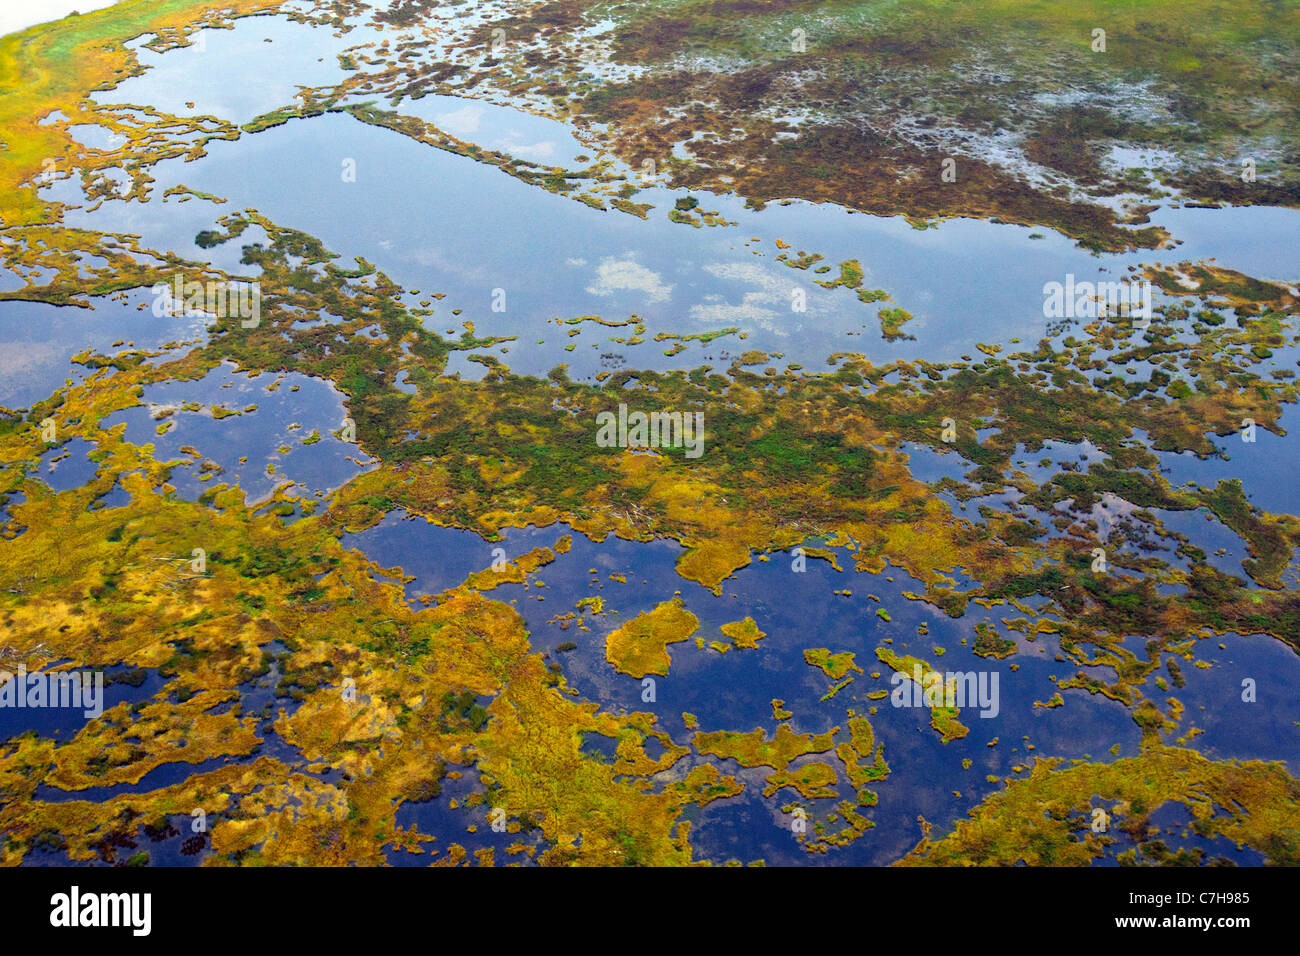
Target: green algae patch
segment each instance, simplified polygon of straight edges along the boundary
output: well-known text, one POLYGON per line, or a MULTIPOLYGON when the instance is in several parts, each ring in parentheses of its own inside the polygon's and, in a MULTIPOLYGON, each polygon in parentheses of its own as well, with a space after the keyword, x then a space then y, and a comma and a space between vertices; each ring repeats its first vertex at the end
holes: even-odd
POLYGON ((834 745, 832 739, 839 727, 822 734, 799 734, 792 730, 788 723, 781 723, 770 741, 762 727, 748 733, 728 731, 697 732, 692 741, 695 750, 725 759, 735 759, 743 768, 766 766, 778 771, 785 770, 795 758, 808 754, 818 754, 830 751, 834 745))
POLYGON ((666 676, 669 670, 670 660, 667 650, 668 645, 685 641, 698 629, 699 619, 684 607, 680 598, 674 598, 632 619, 609 634, 606 640, 606 659, 620 672, 638 678, 651 674, 666 676))
POLYGON ((829 289, 842 286, 852 289, 857 289, 862 285, 863 277, 863 270, 857 259, 843 261, 840 265, 840 275, 834 280, 816 280, 817 284, 829 289))
MULTIPOLYGON (((898 865, 1089 865, 1119 839, 1111 833, 1118 830, 1133 836, 1143 853, 1154 834, 1149 817, 1167 803, 1184 804, 1200 837, 1221 837, 1258 850, 1272 863, 1292 866, 1300 862, 1300 782, 1290 776, 1282 763, 1213 761, 1194 751, 1159 746, 1109 764, 1081 763, 1069 765, 1059 758, 1035 759, 1029 777, 1013 780, 974 809, 943 839, 924 838, 898 865), (1110 823, 1105 833, 1092 832, 1094 795, 1109 804, 1110 823)), ((1192 855, 1200 863, 1205 853, 1197 848, 1192 855)))
POLYGON ((885 779, 889 775, 890 769, 883 756, 883 744, 876 743, 873 728, 865 717, 851 717, 848 722, 850 741, 837 745, 836 752, 845 765, 850 783, 859 790, 859 804, 863 806, 875 805, 876 800, 875 794, 866 789, 868 784, 885 779))
POLYGON ((973 652, 981 657, 1000 659, 1010 656, 1016 652, 1018 646, 1016 641, 1000 637, 996 631, 985 622, 978 622, 975 627, 976 633, 976 639, 972 647, 973 652))
POLYGON ((913 337, 902 332, 902 327, 908 322, 912 320, 913 316, 902 308, 882 308, 878 314, 882 336, 887 341, 896 341, 904 339, 910 339, 913 337))
POLYGON ((839 777, 834 767, 824 762, 813 761, 804 764, 796 769, 788 769, 778 770, 766 778, 766 785, 762 791, 764 797, 773 797, 781 788, 788 787, 795 789, 804 799, 834 798, 840 795, 833 788, 839 777))
POLYGON ((806 663, 821 670, 827 677, 837 681, 842 679, 851 671, 863 672, 862 668, 855 664, 855 652, 832 653, 828 648, 815 648, 804 650, 803 656, 806 663))
POLYGON ((510 562, 471 574, 464 583, 465 587, 481 591, 489 591, 505 584, 526 582, 528 576, 539 568, 550 564, 556 560, 556 552, 550 548, 539 547, 522 554, 510 562))
MULTIPOLYGON (((876 649, 876 656, 885 664, 914 683, 919 673, 925 705, 930 708, 930 725, 939 733, 944 743, 967 736, 969 729, 958 720, 960 710, 954 706, 948 706, 946 701, 953 699, 955 679, 946 682, 942 673, 933 669, 929 664, 915 657, 898 655, 888 648, 881 647, 876 649)), ((905 684, 896 688, 895 693, 909 693, 905 684)))
POLYGON ((757 647, 760 640, 767 636, 765 632, 759 629, 753 618, 747 616, 742 621, 729 622, 720 626, 720 631, 730 639, 736 648, 745 649, 753 649, 757 647))
POLYGON ((854 682, 855 678, 850 676, 831 686, 829 690, 818 699, 823 703, 835 697, 843 689, 854 682))

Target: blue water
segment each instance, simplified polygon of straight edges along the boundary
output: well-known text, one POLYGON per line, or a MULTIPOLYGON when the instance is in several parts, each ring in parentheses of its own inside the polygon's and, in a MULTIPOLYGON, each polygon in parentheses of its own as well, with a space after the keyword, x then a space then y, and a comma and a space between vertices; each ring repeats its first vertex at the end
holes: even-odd
MULTIPOLYGON (((342 770, 320 768, 276 733, 274 725, 281 715, 292 716, 301 704, 282 694, 279 656, 286 649, 276 641, 263 647, 269 665, 267 671, 237 686, 237 699, 212 708, 212 714, 237 710, 238 717, 257 717, 257 732, 262 742, 247 755, 223 755, 192 763, 180 760, 160 764, 133 783, 65 791, 41 782, 32 797, 40 802, 103 801, 131 794, 146 794, 189 781, 233 763, 248 763, 261 757, 272 757, 290 766, 295 774, 311 777, 319 787, 338 787, 343 781, 342 770)), ((180 866, 199 865, 211 852, 208 834, 222 816, 216 812, 208 812, 201 841, 188 814, 167 816, 171 829, 162 828, 151 834, 146 826, 158 821, 144 821, 123 835, 128 840, 107 863, 121 862, 139 850, 149 851, 151 865, 180 866)), ((70 717, 66 710, 0 710, 0 733, 5 737, 30 730, 64 743, 85 727, 87 721, 70 717)), ((106 707, 120 703, 140 704, 176 693, 169 677, 149 668, 141 672, 145 679, 137 686, 120 683, 119 675, 130 673, 130 668, 109 668, 108 681, 118 676, 119 682, 106 684, 106 707)), ((43 848, 30 854, 25 862, 31 865, 69 865, 66 852, 43 848)), ((238 813, 239 797, 233 797, 231 813, 238 813)))
POLYGON ((155 298, 146 288, 127 294, 125 303, 113 298, 97 300, 93 309, 11 301, 0 302, 0 404, 11 409, 26 408, 49 397, 70 379, 75 383, 82 382, 90 371, 84 366, 70 364, 71 357, 86 349, 107 356, 138 350, 155 351, 170 343, 206 341, 206 333, 200 319, 154 317, 151 307, 155 298))
MULTIPOLYGON (((62 707, 20 708, 0 707, 0 740, 9 740, 25 732, 34 732, 40 736, 66 743, 96 718, 85 716, 85 707, 76 708, 62 707)), ((117 666, 103 669, 103 693, 102 704, 104 712, 121 704, 131 705, 152 699, 167 681, 151 669, 143 674, 144 680, 137 685, 121 680, 124 675, 130 677, 134 672, 133 668, 117 666)), ((18 661, 6 661, 0 664, 0 670, 6 674, 17 674, 18 661)), ((70 670, 84 675, 94 671, 77 664, 68 664, 60 670, 70 670)))
POLYGON ((250 502, 262 501, 287 480, 295 484, 296 497, 311 495, 319 498, 372 466, 363 449, 332 434, 343 426, 347 413, 342 396, 330 383, 298 373, 247 375, 228 362, 194 382, 166 382, 145 387, 142 405, 111 414, 101 425, 107 431, 124 424, 126 441, 139 445, 153 445, 156 459, 184 461, 172 469, 170 481, 181 497, 195 501, 206 489, 219 483, 239 484, 250 502), (225 470, 205 481, 203 469, 183 447, 192 447, 225 470), (242 413, 217 420, 209 410, 215 406, 242 413), (155 420, 150 409, 177 408, 171 415, 155 420), (157 428, 170 421, 176 424, 164 434, 158 435, 157 428), (199 410, 186 410, 186 402, 202 404, 199 410), (321 440, 304 445, 314 430, 321 440), (348 456, 367 463, 363 468, 348 456), (255 412, 242 410, 256 404, 255 412))
MULTIPOLYGON (((810 859, 792 842, 788 819, 774 809, 798 796, 786 790, 769 799, 755 797, 770 769, 742 770, 729 760, 718 766, 748 781, 749 794, 687 814, 697 822, 691 839, 708 859, 765 858, 770 862, 888 862, 915 844, 918 812, 941 828, 1002 784, 985 781, 985 775, 1016 776, 1013 766, 1027 766, 1034 753, 1109 760, 1112 745, 1119 744, 1119 756, 1136 755, 1140 733, 1123 706, 1078 690, 1064 691, 1064 708, 1033 707, 1056 693, 1052 677, 1070 677, 1078 667, 1054 660, 1058 648, 1053 637, 1019 638, 1019 654, 1001 662, 976 657, 960 639, 973 643, 975 622, 986 620, 1008 637, 996 616, 975 608, 964 618, 952 621, 930 605, 906 600, 900 592, 918 585, 898 568, 877 576, 835 571, 826 560, 808 560, 806 573, 792 572, 790 555, 779 553, 750 565, 725 582, 722 597, 677 575, 674 564, 683 550, 673 542, 634 543, 612 538, 598 544, 577 533, 570 552, 536 571, 525 584, 502 585, 490 594, 515 606, 525 619, 533 647, 559 663, 569 684, 610 712, 650 711, 677 743, 691 740, 682 713, 695 714, 700 730, 775 731, 770 700, 783 699, 797 733, 820 733, 845 723, 849 707, 864 715, 873 704, 879 709, 870 719, 894 773, 877 787, 879 806, 863 812, 878 825, 850 849, 810 859), (970 736, 945 745, 930 727, 928 709, 897 709, 866 697, 867 690, 891 689, 888 670, 873 655, 887 637, 897 653, 918 656, 944 671, 998 671, 1002 710, 992 719, 962 711, 970 736), (656 677, 656 702, 643 702, 641 680, 615 672, 604 656, 604 637, 621 623, 650 609, 679 589, 686 607, 699 618, 704 650, 693 639, 669 646, 671 668, 667 677, 656 677), (803 660, 804 648, 854 651, 865 673, 827 702, 820 701, 833 682, 803 660), (718 626, 751 615, 767 635, 754 650, 713 651, 706 643, 724 639, 718 626), (605 599, 605 614, 580 611, 591 631, 562 627, 553 618, 574 610, 578 600, 595 594, 605 599), (951 787, 917 786, 918 781, 951 781, 951 787), (889 624, 874 613, 881 605, 890 612, 889 624), (915 633, 921 621, 928 622, 929 637, 915 633), (557 651, 564 642, 577 642, 576 651, 557 651), (610 579, 613 573, 627 574, 626 585, 610 579), (831 593, 846 588, 853 590, 851 598, 831 593)), ((481 565, 486 548, 471 532, 454 532, 417 521, 402 521, 350 536, 348 541, 385 568, 406 557, 408 599, 441 589, 457 572, 446 569, 451 560, 481 565), (453 559, 449 550, 458 544, 469 553, 453 559)), ((507 530, 505 548, 510 555, 553 541, 570 530, 559 524, 546 529, 507 530)), ((834 800, 816 800, 812 815, 826 814, 834 800)), ((840 567, 852 568, 852 553, 839 550, 840 567)), ((840 765, 832 753, 796 760, 823 760, 840 765)), ((1015 609, 999 608, 998 613, 1019 618, 1015 609)))
MULTIPOLYGON (((1215 210, 1163 208, 1152 218, 1188 235, 1178 250, 1094 256, 1061 235, 1025 226, 956 218, 919 231, 900 218, 863 215, 829 204, 781 202, 755 212, 734 196, 697 198, 737 226, 696 228, 667 221, 667 212, 683 193, 645 188, 634 199, 655 204, 647 222, 618 212, 603 212, 525 184, 498 170, 335 114, 290 123, 232 142, 212 141, 199 161, 166 161, 153 169, 155 198, 178 183, 227 198, 229 203, 108 203, 95 215, 69 211, 69 224, 125 222, 152 246, 218 262, 236 250, 199 251, 191 240, 209 218, 251 205, 277 222, 316 234, 346 260, 361 254, 417 294, 409 297, 412 307, 430 291, 448 293, 427 323, 441 331, 472 319, 481 334, 518 335, 528 349, 503 347, 516 371, 538 374, 566 361, 575 376, 594 376, 605 353, 619 353, 631 367, 693 368, 724 351, 694 343, 671 359, 654 333, 692 333, 738 326, 746 337, 728 345, 767 351, 814 368, 834 351, 862 351, 875 361, 917 356, 938 362, 973 353, 976 342, 1035 343, 1045 332, 1042 285, 1052 280, 1119 277, 1137 263, 1218 256, 1219 263, 1254 275, 1296 279, 1287 250, 1300 231, 1300 211, 1249 207, 1215 210), (629 346, 610 341, 630 333, 587 324, 570 340, 549 320, 590 314, 617 321, 636 315, 648 325, 645 344, 629 346), (864 306, 848 289, 822 289, 815 281, 835 277, 840 260, 858 259, 866 288, 884 288, 895 301, 864 306), (900 305, 915 316, 905 329, 916 341, 884 342, 875 317, 881 305, 900 305), (824 256, 831 274, 794 270, 777 261, 776 239, 824 256), (506 291, 506 312, 491 311, 495 289, 506 291), (794 289, 807 294, 807 311, 793 311, 794 289), (344 182, 344 161, 356 168, 355 182, 344 182)), ((366 28, 342 38, 277 16, 240 20, 231 31, 205 30, 207 52, 193 48, 140 54, 149 71, 100 96, 101 102, 147 103, 183 115, 210 113, 236 123, 295 102, 296 86, 334 83, 343 78, 335 54, 370 38, 366 28), (216 50, 228 70, 263 78, 217 90, 208 81, 207 65, 216 50)), ((564 124, 499 104, 433 94, 398 104, 397 111, 434 122, 456 136, 536 161, 577 166, 588 150, 564 124)), ((477 377, 483 369, 453 355, 451 370, 477 377)), ((48 195, 73 202, 75 186, 60 182, 48 195)))
POLYGON ((389 514, 378 524, 361 533, 345 533, 341 540, 344 547, 357 547, 371 555, 380 554, 401 559, 385 567, 399 567, 404 574, 416 576, 416 584, 407 591, 410 598, 436 594, 459 585, 471 574, 491 567, 496 559, 493 549, 504 548, 507 562, 523 552, 506 546, 504 542, 487 542, 475 532, 437 526, 399 510, 389 514))
POLYGON ((74 437, 64 444, 53 448, 42 456, 38 472, 39 477, 56 492, 81 487, 95 476, 98 467, 88 456, 96 447, 93 443, 74 437))

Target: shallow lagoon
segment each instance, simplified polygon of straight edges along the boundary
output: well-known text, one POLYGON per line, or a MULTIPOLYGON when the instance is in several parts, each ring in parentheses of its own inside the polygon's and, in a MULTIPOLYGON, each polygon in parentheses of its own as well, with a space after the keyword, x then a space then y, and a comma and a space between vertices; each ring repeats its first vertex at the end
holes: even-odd
MULTIPOLYGON (((702 207, 737 225, 695 228, 666 219, 680 193, 645 188, 635 201, 655 203, 647 222, 617 211, 603 212, 521 182, 496 169, 340 115, 323 115, 209 145, 207 158, 156 166, 155 198, 177 183, 230 200, 227 204, 109 204, 84 220, 103 229, 106 216, 144 234, 150 244, 189 256, 201 254, 192 241, 203 219, 251 206, 277 222, 318 236, 345 260, 362 255, 408 288, 447 294, 426 323, 440 332, 472 319, 479 334, 519 336, 503 349, 505 362, 521 373, 542 373, 565 361, 576 378, 600 371, 602 353, 621 353, 631 368, 690 368, 753 348, 817 369, 833 351, 860 351, 876 362, 915 357, 942 362, 973 353, 976 342, 1033 344, 1046 333, 1042 287, 1049 281, 1121 278, 1132 265, 1214 257, 1218 264, 1264 278, 1295 280, 1294 239, 1300 235, 1300 211, 1274 208, 1162 208, 1151 216, 1182 242, 1176 249, 1096 256, 1051 230, 960 218, 918 230, 899 217, 882 218, 800 201, 750 211, 736 198, 698 195, 702 207), (645 345, 627 346, 609 341, 632 333, 587 325, 569 339, 550 320, 594 314, 615 322, 636 314, 646 323, 645 345), (859 260, 866 287, 888 291, 893 302, 861 304, 849 290, 815 285, 837 277, 839 261, 859 260), (666 357, 655 333, 696 334, 734 326, 746 333, 666 357), (916 340, 883 341, 876 315, 882 304, 901 307, 915 316, 902 330, 916 340), (799 251, 820 254, 833 271, 794 270, 777 261, 777 238, 799 251), (492 312, 494 289, 506 290, 506 312, 492 312), (796 287, 806 295, 806 312, 791 309, 796 287), (355 182, 343 182, 343 162, 355 162, 355 182)), ((184 115, 206 112, 236 123, 293 103, 295 88, 340 81, 336 53, 379 36, 361 28, 341 38, 278 16, 240 20, 232 30, 206 30, 205 46, 139 53, 150 70, 99 96, 102 102, 143 103, 184 115), (229 84, 254 102, 223 100, 206 81, 209 58, 219 54, 223 68, 275 78, 265 84, 229 84), (312 43, 294 42, 307 29, 312 43)), ((580 144, 565 124, 501 105, 449 96, 403 100, 396 112, 422 118, 479 145, 574 169, 580 144)), ((451 369, 476 378, 483 371, 457 354, 451 369)))
MULTIPOLYGON (((820 733, 845 722, 847 708, 868 714, 889 763, 892 775, 874 786, 880 804, 865 813, 877 826, 849 848, 810 858, 795 845, 780 807, 798 795, 789 790, 762 799, 766 767, 747 771, 728 759, 716 763, 747 782, 746 794, 696 811, 692 839, 707 858, 799 862, 888 863, 920 839, 915 816, 923 814, 939 834, 1039 754, 1103 761, 1137 754, 1140 732, 1124 706, 1078 689, 1062 690, 1065 707, 1042 707, 1056 691, 1052 677, 1065 679, 1081 668, 1057 658, 1059 646, 1050 634, 1032 641, 1001 628, 999 618, 1020 614, 1006 605, 987 612, 973 606, 962 619, 950 619, 933 606, 901 596, 917 583, 896 567, 879 576, 836 571, 825 560, 808 560, 806 573, 792 573, 789 554, 776 553, 741 570, 724 584, 722 597, 675 574, 681 547, 672 542, 592 541, 562 525, 503 530, 503 542, 488 542, 475 534, 390 515, 381 525, 346 539, 385 569, 398 564, 415 579, 406 585, 408 599, 439 593, 493 562, 492 548, 502 547, 509 559, 573 533, 572 550, 529 575, 526 584, 505 584, 488 593, 515 606, 527 623, 532 645, 560 663, 570 685, 611 712, 651 712, 678 744, 691 740, 681 713, 695 714, 701 731, 775 729, 771 700, 782 699, 797 733, 820 733), (941 671, 998 671, 1001 712, 987 719, 968 709, 960 713, 971 734, 945 745, 929 723, 929 710, 892 707, 889 698, 872 702, 866 692, 891 689, 888 669, 874 658, 878 645, 919 657, 941 671), (604 638, 621 623, 667 599, 676 591, 699 620, 704 649, 693 639, 668 647, 672 663, 668 677, 656 677, 656 702, 643 702, 641 680, 617 673, 604 656, 604 638), (833 682, 802 659, 805 648, 853 651, 866 672, 828 701, 821 701, 833 682), (982 659, 961 643, 981 620, 999 628, 1001 636, 1018 638, 1018 651, 1006 660, 982 659), (707 642, 722 639, 720 624, 752 616, 767 635, 756 649, 717 653, 707 642), (555 622, 588 596, 601 596, 607 609, 600 616, 578 610, 591 630, 555 622), (874 613, 883 606, 893 620, 886 622, 874 613), (921 621, 928 625, 929 636, 916 634, 921 621), (568 641, 578 644, 571 652, 557 649, 568 641)), ((1300 715, 1292 650, 1271 639, 1228 637, 1198 643, 1197 657, 1215 663, 1211 671, 1183 662, 1186 687, 1166 692, 1147 686, 1159 700, 1171 693, 1187 706, 1183 731, 1196 726, 1209 753, 1218 759, 1266 757, 1268 742, 1295 736, 1290 729, 1300 715), (1268 705, 1247 706, 1239 701, 1238 672, 1267 674, 1268 705)), ((812 800, 812 819, 827 812, 835 800, 812 800)), ((833 754, 796 759, 792 767, 817 759, 841 766, 833 754)), ((852 567, 852 553, 838 548, 840 567, 852 567)))
POLYGON ((368 460, 355 444, 342 441, 334 432, 341 428, 347 415, 342 396, 329 383, 300 374, 248 376, 227 362, 197 382, 168 382, 144 388, 143 404, 109 415, 101 425, 106 431, 124 423, 126 440, 138 445, 153 444, 158 460, 185 460, 172 471, 171 481, 180 496, 194 501, 205 489, 205 482, 223 482, 242 487, 250 503, 262 501, 287 480, 295 483, 299 495, 323 496, 366 469, 349 459, 368 460), (201 461, 212 461, 222 469, 214 479, 201 470, 201 461), (195 448, 202 457, 194 458, 185 448, 195 448))
MULTIPOLYGON (((192 201, 179 222, 175 206, 119 209, 115 200, 93 215, 70 215, 70 222, 100 225, 109 208, 154 245, 194 257, 202 207, 213 219, 235 208, 254 207, 276 222, 314 234, 345 260, 362 255, 409 289, 447 293, 425 324, 441 333, 471 319, 480 335, 518 335, 502 359, 518 372, 540 374, 565 361, 576 378, 601 370, 601 353, 620 352, 630 367, 692 368, 721 353, 758 349, 816 369, 835 351, 859 351, 875 362, 916 357, 948 362, 974 352, 976 342, 1033 344, 1046 334, 1042 286, 1067 276, 1118 279, 1130 265, 1167 258, 1159 252, 1096 257, 1056 233, 1030 240, 1031 227, 959 219, 918 231, 900 218, 884 219, 801 202, 755 212, 728 198, 701 197, 702 203, 740 225, 693 228, 665 218, 676 195, 657 189, 641 195, 657 205, 647 222, 617 211, 602 211, 528 185, 496 169, 337 113, 286 123, 238 141, 209 143, 207 157, 189 164, 176 159, 157 166, 155 194, 179 184, 231 200, 221 207, 192 201), (914 317, 902 330, 916 340, 887 343, 880 338, 876 304, 861 304, 849 290, 816 286, 837 276, 792 269, 777 261, 777 238, 835 263, 855 258, 864 266, 864 288, 881 288, 914 317), (588 324, 571 340, 551 320, 586 315, 619 322, 635 314, 646 322, 645 345, 627 346, 609 341, 632 333, 588 324), (747 333, 666 357, 654 334, 696 334, 732 327, 747 333), (342 182, 343 160, 356 163, 356 182, 342 182), (506 312, 492 312, 495 288, 505 290, 506 312), (806 296, 806 312, 791 309, 796 287, 806 296)), ((1261 254, 1289 235, 1300 234, 1300 212, 1272 218, 1255 232, 1261 254)), ((474 366, 458 357, 451 368, 469 377, 474 366)), ((1219 210, 1233 216, 1258 210, 1219 210)))

